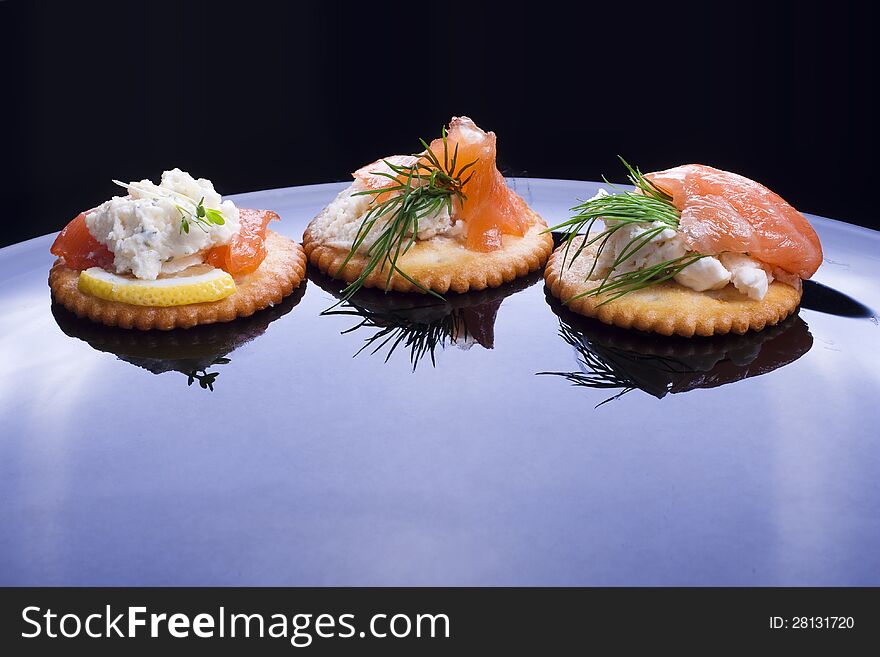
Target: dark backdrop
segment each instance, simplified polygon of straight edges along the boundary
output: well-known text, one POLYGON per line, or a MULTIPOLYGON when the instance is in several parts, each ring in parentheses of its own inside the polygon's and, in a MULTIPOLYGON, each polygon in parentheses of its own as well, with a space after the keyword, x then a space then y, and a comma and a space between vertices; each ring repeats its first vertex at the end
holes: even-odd
POLYGON ((650 10, 631 3, 609 2, 598 7, 541 1, 504 3, 174 2, 61 3, 0 1, 3 111, 2 245, 59 229, 74 214, 118 192, 109 179, 157 178, 163 169, 177 166, 213 180, 221 194, 344 179, 350 171, 385 154, 415 151, 418 137, 432 138, 452 114, 466 114, 500 136, 499 164, 506 174, 579 179, 620 178, 618 152, 646 171, 696 161, 739 172, 765 183, 802 210, 878 228, 873 205, 873 173, 875 57, 873 3, 731 2, 658 3, 650 10))

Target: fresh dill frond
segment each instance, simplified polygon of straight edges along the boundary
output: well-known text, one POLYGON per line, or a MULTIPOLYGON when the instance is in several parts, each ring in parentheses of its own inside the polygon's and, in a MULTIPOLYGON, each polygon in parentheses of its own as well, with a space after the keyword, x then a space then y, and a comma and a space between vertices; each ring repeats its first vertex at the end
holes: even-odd
POLYGON ((693 264, 705 256, 700 254, 687 254, 678 258, 663 261, 653 265, 632 271, 613 274, 613 268, 609 270, 609 273, 598 286, 586 292, 574 296, 566 300, 565 303, 587 296, 597 296, 603 294, 612 294, 609 298, 605 299, 598 305, 600 306, 615 300, 630 292, 646 288, 659 283, 672 279, 687 267, 693 264))
POLYGON ((661 188, 644 176, 638 167, 631 166, 622 156, 618 155, 618 158, 627 170, 627 176, 631 184, 638 189, 645 195, 661 200, 670 202, 674 199, 667 191, 661 188))
POLYGON ((442 162, 423 139, 419 140, 425 150, 414 164, 407 166, 384 161, 391 172, 373 172, 389 179, 390 184, 385 187, 357 192, 353 195, 372 195, 375 200, 359 227, 350 250, 336 274, 342 271, 374 230, 381 231, 366 253, 368 260, 359 276, 343 290, 340 303, 349 300, 363 285, 372 272, 378 268, 380 272, 386 269, 385 290, 389 289, 392 277, 396 273, 423 291, 441 299, 440 295, 428 289, 401 269, 398 264, 400 258, 416 243, 420 219, 434 215, 445 207, 450 215, 467 200, 462 188, 472 179, 473 171, 464 179, 464 174, 476 164, 477 160, 458 166, 458 143, 450 154, 445 127, 442 131, 443 155, 442 162))
POLYGON ((615 273, 615 269, 634 256, 649 244, 666 229, 678 230, 681 215, 669 193, 645 177, 639 169, 630 165, 624 158, 618 156, 626 169, 629 182, 637 189, 587 200, 572 208, 573 217, 547 230, 565 232, 562 268, 569 267, 589 247, 596 245, 594 258, 586 277, 587 281, 593 277, 599 262, 611 239, 619 230, 632 225, 645 226, 644 230, 637 233, 623 247, 608 268, 606 275, 598 286, 564 301, 564 303, 587 296, 612 295, 599 305, 605 304, 633 291, 645 288, 670 279, 704 256, 699 254, 690 254, 633 271, 615 273), (603 221, 604 229, 594 234, 593 229, 597 221, 603 221))

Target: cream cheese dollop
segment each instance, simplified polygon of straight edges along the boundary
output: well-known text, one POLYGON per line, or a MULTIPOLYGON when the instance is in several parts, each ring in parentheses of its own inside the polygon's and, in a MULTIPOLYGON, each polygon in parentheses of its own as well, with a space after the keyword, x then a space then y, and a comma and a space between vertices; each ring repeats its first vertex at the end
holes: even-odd
POLYGON ((222 199, 209 179, 195 179, 188 173, 176 168, 163 173, 158 186, 147 179, 127 184, 128 196, 112 198, 88 213, 85 219, 87 228, 93 237, 106 246, 114 255, 113 267, 118 274, 130 273, 138 279, 155 280, 161 273, 174 273, 204 261, 203 254, 211 247, 227 244, 240 228, 239 211, 232 201, 222 199), (200 201, 206 209, 221 211, 224 224, 189 222, 189 232, 181 230, 182 213, 191 213, 200 201))
MULTIPOLYGON (((350 249, 353 244, 364 219, 372 206, 374 195, 357 193, 368 189, 361 180, 355 180, 350 186, 340 192, 332 202, 316 217, 311 226, 315 238, 333 248, 350 249)), ((452 219, 445 204, 437 212, 419 219, 418 231, 416 236, 418 240, 426 240, 436 237, 463 238, 466 234, 466 221, 452 219)), ((376 226, 368 232, 358 251, 365 254, 379 237, 385 218, 380 218, 376 226)))
POLYGON ((727 252, 719 256, 721 264, 730 272, 731 280, 737 290, 748 295, 751 299, 760 300, 766 295, 770 284, 773 280, 773 276, 755 259, 745 254, 727 252))

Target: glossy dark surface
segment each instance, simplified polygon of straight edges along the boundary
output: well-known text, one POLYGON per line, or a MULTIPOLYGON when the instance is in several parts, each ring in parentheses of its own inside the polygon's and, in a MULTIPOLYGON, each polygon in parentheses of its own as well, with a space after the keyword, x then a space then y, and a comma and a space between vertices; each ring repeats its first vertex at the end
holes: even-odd
MULTIPOLYGON (((617 331, 574 317, 547 300, 539 278, 499 291, 450 298, 446 307, 425 307, 426 300, 362 295, 350 314, 319 316, 334 300, 335 283, 315 276, 298 296, 266 314, 228 326, 156 336, 102 329, 51 308, 46 278, 51 261, 49 236, 0 250, 0 584, 316 584, 564 585, 577 584, 785 585, 880 584, 880 325, 880 234, 813 217, 828 259, 807 288, 799 317, 767 333, 716 340, 670 341, 617 331)), ((340 186, 324 185, 241 195, 238 205, 276 209, 284 219, 277 230, 295 237, 340 186)), ((593 195, 596 184, 519 179, 517 188, 548 221, 560 221, 576 198, 593 195)))

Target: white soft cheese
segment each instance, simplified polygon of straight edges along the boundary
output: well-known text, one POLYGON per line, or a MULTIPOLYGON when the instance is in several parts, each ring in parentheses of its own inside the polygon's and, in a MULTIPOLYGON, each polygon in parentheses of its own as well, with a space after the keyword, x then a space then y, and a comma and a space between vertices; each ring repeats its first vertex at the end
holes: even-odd
MULTIPOLYGON (((649 224, 624 224, 614 232, 608 240, 599 257, 594 277, 604 277, 614 262, 627 251, 633 240, 650 231, 657 231, 650 240, 632 253, 614 268, 614 273, 625 273, 635 271, 656 265, 666 261, 682 257, 689 253, 680 234, 662 222, 653 222, 649 224)), ((674 278, 680 284, 698 291, 723 288, 730 280, 730 275, 716 257, 705 257, 684 269, 674 278)), ((623 223, 612 220, 604 219, 605 228, 610 228, 623 223)), ((603 188, 592 199, 600 198, 609 195, 603 188)))
MULTIPOLYGON (((361 181, 356 180, 352 185, 342 191, 315 219, 311 225, 311 230, 314 238, 329 246, 342 249, 350 249, 367 214, 373 201, 373 195, 357 195, 367 188, 361 181)), ((466 235, 466 223, 461 220, 452 220, 445 205, 434 214, 419 218, 418 240, 426 240, 439 236, 456 238, 466 235)), ((367 234, 358 250, 365 253, 381 234, 386 219, 380 218, 375 225, 367 234)))
POLYGON ((769 285, 773 280, 773 276, 765 271, 757 260, 745 254, 733 253, 723 253, 720 257, 721 262, 731 275, 731 281, 738 291, 748 295, 752 299, 761 300, 767 292, 769 285))
MULTIPOLYGON (((707 255, 682 270, 674 279, 678 283, 696 291, 719 290, 731 283, 741 292, 756 300, 762 300, 773 278, 761 266, 759 262, 745 254, 724 253, 716 256, 707 255)), ((634 271, 693 253, 687 250, 682 235, 675 230, 667 227, 652 237, 646 244, 615 267, 614 273, 624 273, 634 271)), ((618 229, 609 239, 598 260, 594 278, 603 278, 612 265, 637 236, 664 226, 660 221, 649 224, 630 224, 618 229)), ((612 227, 620 223, 613 220, 604 220, 605 227, 612 227)), ((603 188, 592 199, 609 195, 603 188)))
POLYGON ((212 247, 228 243, 232 236, 238 233, 240 228, 239 211, 231 201, 223 201, 208 179, 197 179, 178 169, 163 172, 160 184, 155 186, 150 180, 128 183, 128 197, 114 197, 86 215, 86 224, 90 233, 114 254, 114 267, 117 273, 130 273, 139 279, 154 280, 161 273, 172 273, 203 261, 202 253, 212 247), (224 220, 222 225, 197 223, 189 217, 189 233, 181 231, 181 210, 192 213, 200 200, 206 209, 215 209, 222 212, 224 220))
POLYGON ((716 290, 723 288, 730 282, 731 274, 715 256, 706 256, 687 266, 674 277, 675 281, 696 291, 716 290))
MULTIPOLYGON (((640 248, 632 253, 615 267, 615 273, 624 273, 638 270, 658 264, 664 261, 683 256, 687 253, 682 241, 675 230, 667 227, 662 222, 654 222, 650 224, 624 224, 609 237, 599 257, 596 269, 604 275, 615 261, 627 251, 632 241, 650 230, 662 229, 640 248)), ((607 228, 615 226, 618 222, 610 220, 604 220, 607 228)))

